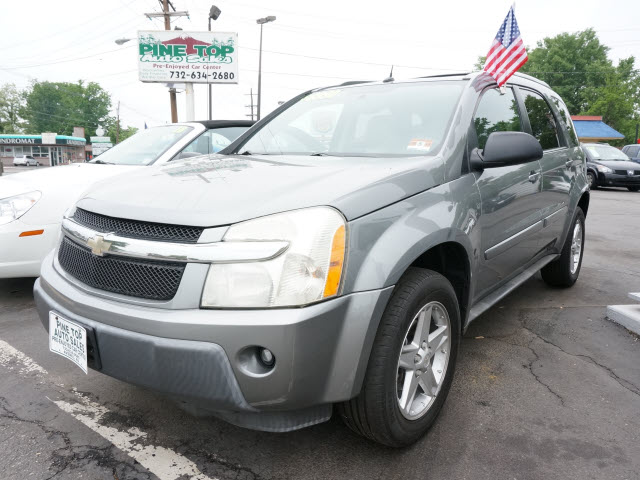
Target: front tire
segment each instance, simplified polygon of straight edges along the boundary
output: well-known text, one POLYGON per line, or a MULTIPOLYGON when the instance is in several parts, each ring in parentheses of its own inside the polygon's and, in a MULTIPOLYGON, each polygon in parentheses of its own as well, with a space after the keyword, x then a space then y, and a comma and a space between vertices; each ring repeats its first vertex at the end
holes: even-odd
POLYGON ((597 183, 596 178, 592 172, 590 171, 587 172, 587 177, 588 185, 591 190, 593 190, 597 189, 597 183))
POLYGON ((640 189, 640 187, 635 186, 633 187, 627 187, 630 192, 638 192, 640 189))
POLYGON ((401 447, 414 443, 423 436, 434 422, 445 400, 451 385, 460 338, 460 310, 454 289, 445 277, 431 270, 410 268, 398 283, 382 317, 373 345, 362 389, 356 398, 338 405, 338 410, 345 423, 355 432, 379 443, 392 447, 401 447))
POLYGON ((576 207, 576 212, 559 258, 546 265, 541 271, 543 280, 550 286, 567 288, 572 286, 578 278, 580 272, 584 249, 585 227, 585 217, 581 207, 576 207))

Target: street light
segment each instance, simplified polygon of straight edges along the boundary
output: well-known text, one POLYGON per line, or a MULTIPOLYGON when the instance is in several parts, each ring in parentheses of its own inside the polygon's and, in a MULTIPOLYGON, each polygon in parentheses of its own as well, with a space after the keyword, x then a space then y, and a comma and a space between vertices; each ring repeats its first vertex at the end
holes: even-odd
MULTIPOLYGON (((211 31, 211 21, 214 21, 218 19, 222 11, 216 6, 212 5, 210 9, 208 20, 208 30, 211 31)), ((212 120, 212 91, 211 89, 212 87, 210 83, 208 85, 208 94, 209 120, 212 120)))
POLYGON ((260 25, 260 37, 259 60, 259 65, 258 88, 257 115, 257 120, 259 121, 261 117, 261 70, 262 48, 262 39, 263 25, 266 23, 272 22, 276 20, 276 16, 269 16, 257 19, 256 23, 260 25))
POLYGON ((115 42, 118 45, 122 45, 127 42, 133 39, 130 38, 122 38, 115 40, 115 42))

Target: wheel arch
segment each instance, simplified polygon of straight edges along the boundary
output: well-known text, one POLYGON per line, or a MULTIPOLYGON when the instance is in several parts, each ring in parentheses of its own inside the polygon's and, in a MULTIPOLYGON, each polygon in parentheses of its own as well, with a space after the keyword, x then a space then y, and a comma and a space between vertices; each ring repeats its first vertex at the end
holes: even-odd
POLYGON ((587 217, 588 207, 589 209, 590 197, 590 193, 588 190, 583 192, 579 200, 578 201, 577 206, 581 208, 584 214, 585 218, 587 217))
POLYGON ((453 287, 457 297, 460 310, 461 330, 465 323, 469 308, 471 288, 471 263, 465 247, 460 243, 453 241, 448 241, 433 246, 424 252, 410 264, 407 270, 412 267, 424 268, 434 271, 442 275, 450 282, 453 287))

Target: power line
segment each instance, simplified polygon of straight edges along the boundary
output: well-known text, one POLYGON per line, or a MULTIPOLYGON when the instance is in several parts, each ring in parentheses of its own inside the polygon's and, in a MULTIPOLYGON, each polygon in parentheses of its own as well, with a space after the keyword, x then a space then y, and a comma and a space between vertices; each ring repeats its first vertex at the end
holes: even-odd
MULTIPOLYGON (((268 50, 263 49, 263 52, 281 55, 321 60, 346 63, 367 65, 389 67, 391 63, 380 63, 372 62, 341 59, 334 58, 291 53, 268 50)), ((440 71, 444 70, 459 71, 464 70, 464 68, 451 68, 429 67, 425 67, 408 65, 394 64, 397 67, 426 70, 435 70, 440 71)), ((255 51, 260 50, 255 48, 243 46, 238 47, 255 51)))
MULTIPOLYGON (((78 24, 69 28, 59 29, 57 32, 40 37, 31 40, 16 42, 15 43, 3 46, 4 49, 8 49, 17 45, 22 45, 45 41, 49 42, 53 38, 70 32, 86 26, 86 25, 98 20, 104 20, 105 17, 117 11, 121 11, 121 7, 115 7, 117 8, 100 13, 86 21, 79 21, 78 24)), ((134 4, 135 0, 131 0, 130 4, 134 4)))
POLYGON ((72 61, 81 60, 89 58, 94 58, 101 55, 112 53, 118 51, 123 51, 128 48, 135 46, 136 45, 132 45, 127 47, 121 47, 114 49, 96 53, 86 56, 73 58, 51 62, 39 64, 17 66, 7 67, 0 67, 0 69, 5 70, 23 69, 28 68, 33 68, 50 65, 63 63, 67 63, 72 61))

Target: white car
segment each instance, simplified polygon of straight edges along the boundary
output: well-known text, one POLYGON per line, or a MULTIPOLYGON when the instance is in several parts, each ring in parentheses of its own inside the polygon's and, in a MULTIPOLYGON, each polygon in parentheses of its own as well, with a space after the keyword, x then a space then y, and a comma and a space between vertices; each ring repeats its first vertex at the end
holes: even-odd
POLYGON ((145 129, 86 163, 79 163, 4 176, 0 178, 0 278, 25 277, 39 276, 41 262, 49 251, 53 249, 59 237, 61 223, 64 212, 73 205, 80 195, 98 181, 153 164, 158 165, 182 158, 217 152, 232 142, 252 125, 252 121, 229 121, 219 120, 173 124, 145 129))
POLYGON ((15 166, 38 166, 41 164, 35 158, 29 155, 21 155, 14 157, 13 164, 15 166))

